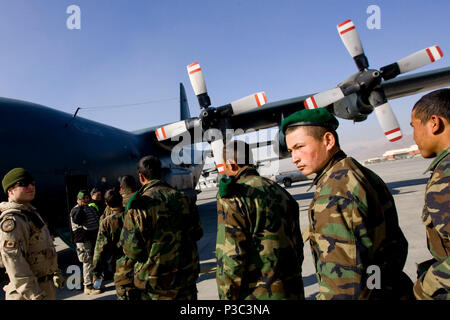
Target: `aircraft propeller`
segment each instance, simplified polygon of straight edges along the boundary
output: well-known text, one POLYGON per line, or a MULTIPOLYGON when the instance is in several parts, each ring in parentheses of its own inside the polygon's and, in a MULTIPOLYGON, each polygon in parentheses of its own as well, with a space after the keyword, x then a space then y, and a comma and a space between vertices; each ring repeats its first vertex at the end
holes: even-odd
POLYGON ((402 135, 400 127, 391 107, 386 98, 385 94, 380 85, 381 79, 388 80, 394 78, 398 75, 414 70, 436 61, 442 58, 443 54, 439 46, 434 46, 421 50, 394 63, 383 67, 378 70, 369 69, 369 63, 364 51, 357 31, 354 24, 350 19, 336 26, 342 41, 347 50, 354 60, 359 72, 355 74, 335 88, 318 93, 308 98, 304 102, 304 106, 308 109, 325 107, 339 101, 345 97, 355 93, 360 96, 362 101, 368 103, 370 108, 375 110, 376 116, 384 133, 388 140, 392 142, 401 139, 402 135))
POLYGON ((224 144, 223 141, 227 129, 231 128, 231 116, 252 110, 263 105, 268 101, 264 92, 259 92, 245 97, 222 106, 216 108, 210 107, 211 103, 207 90, 202 70, 198 62, 195 62, 187 66, 187 69, 192 87, 198 99, 201 110, 200 116, 172 123, 159 128, 155 132, 158 141, 166 140, 180 135, 194 128, 200 127, 204 131, 211 129, 217 129, 221 131, 222 135, 221 139, 217 138, 211 139, 210 143, 215 163, 219 173, 223 175, 224 169, 224 165, 222 157, 222 152, 224 144))

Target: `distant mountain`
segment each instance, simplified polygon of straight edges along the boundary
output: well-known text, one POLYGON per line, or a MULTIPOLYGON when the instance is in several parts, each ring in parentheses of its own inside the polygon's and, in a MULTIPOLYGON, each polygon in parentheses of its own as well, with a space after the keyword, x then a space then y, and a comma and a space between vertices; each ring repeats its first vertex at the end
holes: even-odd
POLYGON ((341 145, 342 149, 350 156, 355 158, 359 161, 363 161, 371 158, 378 157, 382 157, 383 153, 389 150, 407 148, 415 144, 413 137, 413 132, 405 135, 399 140, 395 142, 390 142, 383 137, 375 140, 365 141, 342 142, 341 145))

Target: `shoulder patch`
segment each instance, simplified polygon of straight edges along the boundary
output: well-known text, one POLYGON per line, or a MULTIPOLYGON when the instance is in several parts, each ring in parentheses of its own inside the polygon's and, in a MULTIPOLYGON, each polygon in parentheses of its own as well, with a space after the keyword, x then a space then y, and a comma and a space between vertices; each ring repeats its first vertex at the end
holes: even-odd
POLYGON ((11 232, 15 229, 16 225, 14 220, 10 218, 5 220, 4 220, 1 225, 1 228, 3 232, 7 232, 7 233, 11 232))

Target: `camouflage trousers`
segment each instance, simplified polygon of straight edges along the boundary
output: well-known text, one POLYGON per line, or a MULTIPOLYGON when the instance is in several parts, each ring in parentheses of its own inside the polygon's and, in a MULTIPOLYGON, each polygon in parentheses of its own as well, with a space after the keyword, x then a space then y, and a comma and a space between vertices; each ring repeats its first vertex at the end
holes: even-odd
POLYGON ((135 301, 146 300, 144 299, 143 298, 143 291, 136 288, 131 284, 132 285, 118 285, 117 282, 115 286, 116 288, 116 292, 118 300, 135 301))
POLYGON ((87 286, 93 284, 93 264, 94 244, 91 242, 84 242, 82 243, 76 243, 76 247, 77 255, 79 260, 83 265, 83 282, 84 286, 87 286))
POLYGON ((125 257, 127 256, 123 256, 117 260, 115 264, 114 282, 115 284, 118 300, 122 300, 135 301, 142 300, 141 298, 142 290, 137 289, 134 285, 134 276, 133 269, 134 263, 129 259, 125 257))
MULTIPOLYGON (((445 261, 440 264, 438 268, 433 268, 433 266, 429 266, 429 269, 420 275, 418 273, 418 278, 414 286, 414 293, 417 300, 450 300, 450 265, 445 261)), ((434 258, 432 262, 436 263, 437 262, 434 258)))
POLYGON ((152 293, 147 290, 143 290, 141 296, 141 300, 181 300, 194 301, 198 300, 196 284, 194 286, 184 290, 173 290, 166 292, 160 292, 157 294, 152 293))
POLYGON ((152 294, 146 290, 141 290, 137 288, 133 285, 133 280, 128 283, 122 279, 119 280, 117 275, 115 275, 115 282, 116 292, 118 300, 138 301, 145 300, 143 301, 152 300, 184 300, 193 301, 197 300, 197 291, 196 287, 182 293, 180 292, 175 295, 168 295, 166 296, 161 294, 157 295, 152 294))

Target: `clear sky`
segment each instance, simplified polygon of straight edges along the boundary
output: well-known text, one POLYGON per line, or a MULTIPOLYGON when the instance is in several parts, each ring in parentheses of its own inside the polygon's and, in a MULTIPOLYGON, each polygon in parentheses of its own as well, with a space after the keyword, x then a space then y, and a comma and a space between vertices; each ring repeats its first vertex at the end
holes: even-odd
MULTIPOLYGON (((444 58, 434 64, 412 72, 417 72, 450 66, 450 1, 446 0, 370 0, 320 1, 290 0, 192 0, 168 1, 136 0, 0 0, 0 96, 30 101, 71 113, 78 107, 89 107, 132 104, 149 101, 162 101, 124 108, 104 108, 81 110, 79 116, 127 130, 136 130, 178 120, 179 82, 185 83, 192 116, 199 115, 198 104, 189 82, 185 66, 198 60, 203 69, 210 97, 214 106, 222 105, 257 91, 266 91, 269 102, 312 93, 331 88, 355 72, 356 68, 339 37, 335 25, 352 18, 358 30, 371 67, 378 68, 426 47, 438 44, 444 53, 444 58), (81 10, 81 30, 69 30, 65 23, 70 16, 65 10, 71 5, 78 5, 81 10), (365 22, 372 15, 365 12, 370 5, 378 5, 381 11, 381 29, 369 30, 365 22)), ((366 122, 356 124, 342 119, 340 131, 342 141, 379 139, 383 135, 373 113, 366 122)), ((390 101, 405 133, 409 133, 410 109, 420 95, 390 101)))

